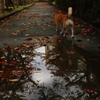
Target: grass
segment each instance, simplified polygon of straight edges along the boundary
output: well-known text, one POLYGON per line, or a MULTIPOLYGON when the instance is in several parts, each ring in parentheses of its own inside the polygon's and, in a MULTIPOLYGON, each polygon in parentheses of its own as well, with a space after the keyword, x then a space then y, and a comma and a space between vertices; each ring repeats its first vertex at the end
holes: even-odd
POLYGON ((51 3, 53 4, 54 5, 55 5, 55 1, 51 3))
POLYGON ((24 6, 22 6, 15 7, 15 9, 12 8, 14 7, 8 7, 10 8, 14 9, 13 10, 9 12, 10 11, 5 11, 4 13, 0 13, 0 18, 10 15, 12 13, 17 12, 15 11, 20 11, 21 10, 34 4, 35 2, 28 5, 24 6))

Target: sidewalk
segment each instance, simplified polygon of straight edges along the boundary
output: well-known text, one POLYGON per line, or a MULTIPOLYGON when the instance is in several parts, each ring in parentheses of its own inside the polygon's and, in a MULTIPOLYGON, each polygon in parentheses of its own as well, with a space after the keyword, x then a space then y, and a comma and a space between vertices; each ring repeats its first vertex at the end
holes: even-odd
MULTIPOLYGON (((14 16, 16 15, 9 16, 11 17, 6 19, 9 19, 1 25, 0 30, 0 48, 2 48, 8 45, 15 46, 19 44, 21 44, 25 42, 34 42, 34 37, 43 38, 41 37, 47 36, 51 38, 56 37, 55 32, 56 34, 55 27, 56 29, 55 24, 52 18, 54 13, 60 12, 58 11, 60 10, 51 5, 46 2, 40 2, 36 3, 32 6, 26 10, 21 11, 18 15, 14 16), (32 39, 31 41, 27 41, 28 39, 32 39)), ((67 39, 71 41, 73 40, 73 44, 74 44, 85 50, 89 51, 94 54, 100 57, 100 29, 98 29, 87 23, 82 21, 82 20, 78 18, 74 18, 75 26, 75 36, 74 40, 71 38, 71 34, 69 34, 67 35, 67 39)))

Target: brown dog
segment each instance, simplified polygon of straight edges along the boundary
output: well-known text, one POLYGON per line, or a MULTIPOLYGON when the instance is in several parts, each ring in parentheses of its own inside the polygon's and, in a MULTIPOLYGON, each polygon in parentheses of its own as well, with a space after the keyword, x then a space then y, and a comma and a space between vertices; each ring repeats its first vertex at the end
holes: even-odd
POLYGON ((60 24, 62 27, 60 34, 63 34, 63 32, 65 36, 66 34, 66 28, 67 26, 71 26, 71 30, 72 34, 71 37, 74 37, 74 23, 71 16, 72 14, 72 7, 69 7, 68 10, 68 15, 66 14, 62 14, 60 13, 54 14, 54 18, 56 25, 56 32, 58 32, 58 28, 60 24))

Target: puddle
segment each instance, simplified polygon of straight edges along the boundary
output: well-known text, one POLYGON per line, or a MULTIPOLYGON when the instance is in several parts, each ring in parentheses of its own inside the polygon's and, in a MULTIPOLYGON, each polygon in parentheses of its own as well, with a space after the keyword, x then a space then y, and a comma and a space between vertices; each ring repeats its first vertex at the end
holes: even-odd
POLYGON ((89 100, 93 99, 98 100, 100 99, 100 77, 99 79, 100 73, 99 75, 100 69, 100 59, 91 54, 76 46, 70 41, 64 38, 65 39, 54 39, 55 41, 54 42, 40 43, 25 43, 20 45, 15 48, 12 48, 11 46, 1 49, 0 54, 0 96, 1 100, 53 100, 89 100))

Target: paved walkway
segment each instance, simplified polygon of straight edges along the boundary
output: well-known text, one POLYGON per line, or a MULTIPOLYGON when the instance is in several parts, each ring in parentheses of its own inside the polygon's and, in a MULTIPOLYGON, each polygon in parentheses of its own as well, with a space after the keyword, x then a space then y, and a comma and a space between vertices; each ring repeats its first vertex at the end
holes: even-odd
MULTIPOLYGON (((2 48, 8 45, 15 46, 19 44, 21 44, 25 42, 29 42, 28 40, 32 40, 30 42, 32 42, 35 40, 32 38, 36 37, 41 38, 45 36, 47 36, 51 37, 51 38, 56 36, 55 33, 55 24, 52 18, 54 13, 59 11, 60 10, 51 5, 46 2, 39 2, 37 3, 36 3, 31 7, 18 13, 18 15, 16 16, 12 16, 5 22, 1 25, 0 30, 0 48, 2 48)), ((72 41, 73 40, 73 44, 75 44, 86 50, 87 50, 99 56, 100 56, 100 29, 95 28, 91 25, 90 25, 78 18, 74 18, 75 24, 75 37, 74 39, 71 38, 71 34, 69 34, 67 35, 67 39, 72 41)))

